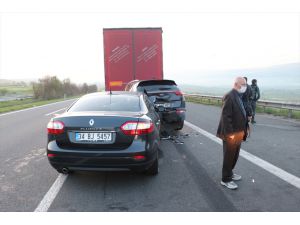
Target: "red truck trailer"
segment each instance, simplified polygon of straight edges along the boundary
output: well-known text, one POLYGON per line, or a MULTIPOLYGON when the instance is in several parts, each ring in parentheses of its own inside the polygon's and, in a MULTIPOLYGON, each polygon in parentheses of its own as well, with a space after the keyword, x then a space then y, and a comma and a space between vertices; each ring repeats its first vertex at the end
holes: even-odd
POLYGON ((110 90, 115 91, 124 90, 127 83, 133 80, 163 79, 163 66, 162 43, 162 28, 103 28, 104 52, 105 78, 105 90, 108 91, 110 90))

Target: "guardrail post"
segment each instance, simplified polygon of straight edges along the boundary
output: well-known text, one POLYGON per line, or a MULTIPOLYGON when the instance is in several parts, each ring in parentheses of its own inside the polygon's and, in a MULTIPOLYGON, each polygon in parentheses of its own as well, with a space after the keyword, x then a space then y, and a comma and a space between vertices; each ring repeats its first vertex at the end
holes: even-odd
POLYGON ((291 118, 292 116, 292 109, 288 109, 288 118, 291 118))

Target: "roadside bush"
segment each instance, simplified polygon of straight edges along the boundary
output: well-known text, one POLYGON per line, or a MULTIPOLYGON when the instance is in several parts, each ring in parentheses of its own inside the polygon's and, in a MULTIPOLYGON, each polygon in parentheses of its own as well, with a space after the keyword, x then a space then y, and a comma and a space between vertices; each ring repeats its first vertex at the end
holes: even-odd
POLYGON ((66 79, 62 81, 61 81, 55 76, 47 76, 37 81, 39 82, 33 82, 32 84, 34 96, 35 99, 39 99, 48 100, 58 98, 74 96, 89 93, 98 91, 97 90, 97 86, 95 85, 87 85, 85 82, 83 85, 79 86, 71 82, 70 79, 66 79))
POLYGON ((8 90, 6 89, 0 89, 0 96, 3 96, 7 94, 8 92, 8 90))
POLYGON ((37 99, 43 99, 48 100, 52 99, 59 98, 63 97, 64 92, 63 89, 63 85, 61 81, 55 76, 49 77, 51 76, 47 76, 39 80, 38 84, 34 82, 32 85, 33 87, 34 97, 37 99))

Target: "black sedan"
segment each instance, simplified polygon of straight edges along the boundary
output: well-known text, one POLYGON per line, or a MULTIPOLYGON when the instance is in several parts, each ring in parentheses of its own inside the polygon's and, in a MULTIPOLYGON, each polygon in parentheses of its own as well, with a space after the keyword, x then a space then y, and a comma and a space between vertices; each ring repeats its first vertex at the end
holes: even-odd
POLYGON ((158 115, 155 110, 153 105, 145 94, 132 92, 111 92, 87 94, 78 100, 64 113, 51 119, 47 126, 48 133, 47 156, 50 163, 59 173, 68 173, 75 170, 87 170, 91 171, 96 170, 104 171, 119 170, 132 170, 145 172, 149 174, 154 175, 158 173, 158 159, 160 120, 158 115))

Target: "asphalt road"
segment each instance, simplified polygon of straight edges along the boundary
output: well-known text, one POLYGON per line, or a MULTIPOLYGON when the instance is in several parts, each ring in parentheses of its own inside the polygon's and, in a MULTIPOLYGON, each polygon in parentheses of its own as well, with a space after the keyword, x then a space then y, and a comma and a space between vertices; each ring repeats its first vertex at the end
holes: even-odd
MULTIPOLYGON (((220 186, 222 153, 222 146, 186 125, 183 130, 177 133, 173 140, 163 140, 160 147, 160 172, 158 176, 154 177, 128 172, 77 172, 68 176, 48 210, 49 211, 201 211, 300 211, 300 189, 268 171, 240 156, 235 173, 241 174, 244 178, 238 182, 240 189, 233 191, 220 186)), ((50 113, 68 106, 73 101, 68 101, 33 109, 0 116, 0 170, 0 211, 34 211, 59 175, 49 164, 45 155, 46 137, 46 125, 51 117, 50 113)), ((257 123, 252 128, 251 137, 241 146, 244 150, 295 176, 300 178, 300 161, 299 140, 300 122, 264 115, 257 115, 257 123)), ((189 103, 187 103, 187 121, 201 128, 210 133, 215 134, 220 114, 220 108, 189 103)))

